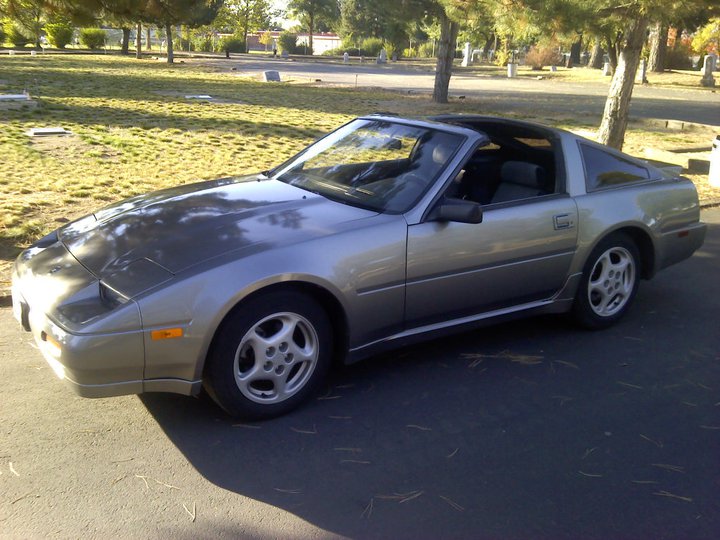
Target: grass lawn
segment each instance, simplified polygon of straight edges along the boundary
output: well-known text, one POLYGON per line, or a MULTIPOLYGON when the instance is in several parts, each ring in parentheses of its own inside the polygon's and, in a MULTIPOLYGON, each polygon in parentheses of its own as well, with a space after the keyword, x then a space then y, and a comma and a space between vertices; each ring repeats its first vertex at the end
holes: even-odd
MULTIPOLYGON (((358 115, 381 111, 418 115, 445 112, 490 113, 480 101, 458 101, 445 106, 432 105, 426 97, 401 95, 396 93, 295 84, 266 84, 241 78, 230 72, 213 72, 192 63, 168 65, 163 62, 115 56, 16 55, 0 57, 0 93, 20 93, 26 88, 38 102, 38 107, 0 111, 0 294, 8 287, 10 262, 27 243, 71 219, 117 200, 154 189, 206 179, 264 170, 284 160, 319 136, 358 115), (33 127, 65 127, 74 136, 31 139, 25 132, 33 127), (216 102, 185 99, 188 94, 210 94, 216 102)), ((674 146, 697 139, 696 135, 662 133, 645 127, 628 133, 627 149, 645 145, 674 146)), ((598 126, 573 124, 570 129, 590 129, 598 126)))

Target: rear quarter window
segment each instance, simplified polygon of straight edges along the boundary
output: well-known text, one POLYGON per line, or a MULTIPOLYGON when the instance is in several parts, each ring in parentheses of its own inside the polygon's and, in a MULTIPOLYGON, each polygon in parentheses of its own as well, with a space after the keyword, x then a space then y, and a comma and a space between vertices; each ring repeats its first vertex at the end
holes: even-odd
POLYGON ((581 152, 586 175, 586 186, 588 191, 609 188, 649 179, 650 174, 648 169, 631 161, 589 145, 580 144, 581 152))

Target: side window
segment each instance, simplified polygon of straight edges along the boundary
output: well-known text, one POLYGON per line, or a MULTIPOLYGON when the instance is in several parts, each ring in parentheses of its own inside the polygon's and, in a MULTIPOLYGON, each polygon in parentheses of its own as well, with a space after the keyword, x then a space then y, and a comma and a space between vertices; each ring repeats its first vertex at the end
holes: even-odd
POLYGON ((581 152, 586 174, 586 186, 588 191, 621 185, 650 178, 648 169, 632 162, 597 148, 580 143, 581 152))

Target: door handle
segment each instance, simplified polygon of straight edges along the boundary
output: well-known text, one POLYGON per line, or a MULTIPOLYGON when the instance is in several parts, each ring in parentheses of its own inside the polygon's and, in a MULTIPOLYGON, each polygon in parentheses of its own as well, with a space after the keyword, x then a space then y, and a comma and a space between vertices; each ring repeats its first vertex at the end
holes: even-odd
POLYGON ((573 217, 569 214, 561 214, 553 216, 553 220, 554 224, 554 229, 557 230, 568 229, 574 227, 574 222, 573 217))

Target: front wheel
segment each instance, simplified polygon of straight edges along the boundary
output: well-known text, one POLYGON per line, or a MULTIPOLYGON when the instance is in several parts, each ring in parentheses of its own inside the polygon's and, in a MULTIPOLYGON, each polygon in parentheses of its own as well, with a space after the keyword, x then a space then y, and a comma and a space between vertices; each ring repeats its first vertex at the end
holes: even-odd
POLYGON ((623 316, 630 306, 636 294, 639 282, 639 252, 634 242, 626 234, 618 233, 603 240, 595 247, 587 261, 573 307, 573 313, 578 323, 587 328, 594 329, 605 328, 613 324, 623 316))
POLYGON ((331 362, 332 336, 327 314, 311 297, 293 291, 276 291, 258 296, 240 305, 222 324, 209 355, 204 379, 206 388, 215 401, 232 416, 254 419, 270 418, 288 412, 312 395, 323 381, 331 362))

